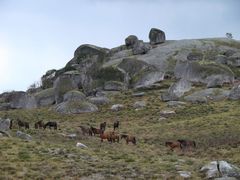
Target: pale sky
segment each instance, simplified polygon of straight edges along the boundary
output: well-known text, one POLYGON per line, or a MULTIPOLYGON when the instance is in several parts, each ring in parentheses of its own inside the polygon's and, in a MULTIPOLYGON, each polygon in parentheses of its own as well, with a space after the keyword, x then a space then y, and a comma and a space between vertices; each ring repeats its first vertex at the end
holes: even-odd
POLYGON ((49 69, 58 69, 63 67, 73 56, 74 51, 79 45, 88 43, 104 47, 111 48, 124 44, 124 39, 131 34, 137 35, 141 40, 148 41, 148 33, 152 27, 158 28, 166 32, 166 39, 185 39, 215 37, 225 37, 226 32, 232 33, 235 39, 240 39, 240 1, 238 0, 0 0, 0 92, 15 90, 25 90, 33 83, 40 80, 41 76, 49 69))

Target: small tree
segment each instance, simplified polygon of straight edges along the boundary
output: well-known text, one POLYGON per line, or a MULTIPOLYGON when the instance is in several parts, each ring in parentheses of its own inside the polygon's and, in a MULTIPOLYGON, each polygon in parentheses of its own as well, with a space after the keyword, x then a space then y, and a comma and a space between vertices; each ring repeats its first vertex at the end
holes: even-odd
POLYGON ((232 33, 226 33, 226 37, 230 39, 233 39, 233 37, 232 33))

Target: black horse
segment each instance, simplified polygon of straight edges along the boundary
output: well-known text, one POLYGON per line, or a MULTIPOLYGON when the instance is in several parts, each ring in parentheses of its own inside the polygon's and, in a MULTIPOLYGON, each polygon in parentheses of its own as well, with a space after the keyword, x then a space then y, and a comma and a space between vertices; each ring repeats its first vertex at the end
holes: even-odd
POLYGON ((51 122, 47 122, 43 127, 45 130, 47 126, 48 127, 49 127, 50 130, 52 127, 56 130, 57 130, 57 122, 53 121, 49 121, 51 122))
POLYGON ((106 127, 106 122, 102 122, 104 123, 100 123, 100 129, 104 131, 105 131, 106 127))

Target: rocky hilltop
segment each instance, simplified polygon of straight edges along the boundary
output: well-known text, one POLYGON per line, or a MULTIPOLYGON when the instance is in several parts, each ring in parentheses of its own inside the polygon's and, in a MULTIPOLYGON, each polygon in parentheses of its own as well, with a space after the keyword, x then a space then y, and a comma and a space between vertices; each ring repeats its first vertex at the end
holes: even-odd
POLYGON ((109 99, 105 96, 108 92, 115 91, 123 91, 128 89, 132 89, 136 91, 142 91, 152 89, 162 89, 161 98, 164 101, 176 100, 180 99, 192 102, 206 102, 210 99, 217 100, 225 98, 236 99, 240 99, 238 81, 240 78, 240 42, 229 38, 217 38, 186 40, 167 40, 164 32, 158 29, 154 28, 149 32, 149 42, 144 42, 134 35, 128 36, 125 40, 125 44, 115 48, 109 49, 87 44, 81 45, 75 50, 73 58, 61 69, 48 71, 41 78, 42 87, 29 89, 27 92, 7 92, 0 95, 0 110, 17 109, 28 109, 47 106, 53 106, 57 112, 66 113, 77 113, 97 111, 99 106, 106 103, 109 103, 109 99), (200 91, 192 92, 193 88, 199 86, 204 88, 200 91), (229 87, 227 90, 222 87, 229 87), (191 90, 191 94, 187 93, 191 90))

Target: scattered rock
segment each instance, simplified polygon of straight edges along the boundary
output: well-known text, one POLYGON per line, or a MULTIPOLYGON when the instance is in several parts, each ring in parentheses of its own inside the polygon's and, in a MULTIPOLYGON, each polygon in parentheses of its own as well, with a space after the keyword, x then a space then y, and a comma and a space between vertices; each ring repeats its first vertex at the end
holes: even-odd
POLYGON ((191 178, 191 172, 185 171, 178 171, 178 172, 182 178, 183 176, 184 180, 185 178, 188 179, 186 178, 191 178))
POLYGON ((146 102, 144 101, 138 101, 134 103, 133 107, 136 109, 142 109, 146 106, 146 102))
POLYGON ((160 113, 160 115, 166 118, 176 114, 176 112, 172 110, 162 110, 160 113))
POLYGON ((217 55, 215 61, 218 63, 223 64, 227 64, 227 57, 224 55, 217 55))
POLYGON ((165 34, 162 30, 156 28, 152 28, 150 31, 149 35, 150 43, 151 44, 155 45, 154 44, 164 43, 166 39, 165 34))
POLYGON ((77 142, 76 147, 83 148, 89 148, 87 146, 79 142, 77 142))
POLYGON ((104 96, 100 96, 98 97, 92 97, 88 98, 88 101, 92 103, 93 104, 98 105, 96 106, 101 105, 105 105, 110 103, 110 102, 109 98, 108 98, 104 96))
POLYGON ((17 131, 16 134, 17 137, 25 140, 30 141, 32 140, 32 136, 28 134, 24 133, 20 131, 17 131))
POLYGON ((207 84, 207 88, 221 88, 223 84, 222 77, 220 76, 212 76, 212 80, 209 80, 207 84))
POLYGON ((167 103, 168 107, 180 107, 186 105, 186 103, 181 101, 168 101, 167 103))
POLYGON ((165 117, 161 117, 157 120, 162 121, 168 119, 165 117))
POLYGON ((133 93, 132 96, 137 97, 141 97, 145 95, 145 93, 143 92, 139 92, 137 93, 133 93))
POLYGON ((203 54, 200 52, 192 52, 188 54, 187 59, 190 61, 199 61, 203 59, 203 54))
POLYGON ((206 177, 206 178, 210 179, 212 178, 216 178, 220 176, 221 177, 227 178, 228 177, 233 177, 239 179, 240 177, 240 169, 237 167, 225 161, 213 161, 208 164, 204 166, 201 168, 201 172, 205 173, 206 177), (219 170, 218 168, 217 166, 219 166, 219 170))
POLYGON ((239 67, 240 67, 240 52, 236 53, 233 54, 233 55, 228 58, 227 64, 232 66, 239 67))
POLYGON ((116 111, 122 110, 124 107, 124 105, 120 104, 114 104, 116 105, 112 105, 111 110, 116 111))
POLYGON ((229 97, 227 97, 231 100, 239 100, 240 98, 240 85, 235 85, 237 86, 234 86, 231 90, 229 94, 229 97))

